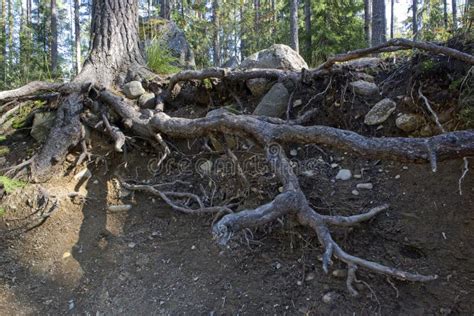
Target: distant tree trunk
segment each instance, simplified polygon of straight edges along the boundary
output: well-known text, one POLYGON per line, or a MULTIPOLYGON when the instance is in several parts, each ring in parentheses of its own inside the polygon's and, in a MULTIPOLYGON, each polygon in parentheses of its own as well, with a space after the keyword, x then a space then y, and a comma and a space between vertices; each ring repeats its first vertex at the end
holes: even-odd
POLYGON ((373 46, 386 42, 386 19, 385 12, 386 14, 385 4, 385 0, 373 0, 372 13, 373 13, 372 20, 372 40, 371 42, 373 46))
POLYGON ((0 47, 2 54, 2 65, 4 65, 6 53, 6 23, 6 2, 5 0, 1 0, 1 6, 0 27, 0 33, 1 31, 0 38, 0 47))
POLYGON ((393 39, 394 37, 394 4, 395 0, 391 0, 391 9, 390 7, 391 13, 390 30, 390 38, 393 39))
POLYGON ((290 47, 294 49, 297 52, 299 52, 299 48, 298 27, 298 0, 289 0, 290 2, 290 47))
POLYGON ((259 34, 260 26, 260 0, 254 0, 254 9, 255 13, 254 20, 255 34, 256 34, 255 38, 256 48, 259 49, 260 47, 260 38, 259 34))
POLYGON ((160 17, 164 18, 165 19, 170 19, 170 1, 168 0, 161 0, 160 11, 160 17))
POLYGON ((245 1, 241 1, 240 4, 240 20, 241 18, 240 25, 240 48, 241 60, 242 60, 246 57, 247 51, 245 34, 246 28, 244 21, 245 19, 244 15, 245 13, 245 8, 244 10, 245 5, 245 1))
POLYGON ((372 0, 364 0, 364 29, 366 42, 368 46, 371 46, 372 32, 372 0))
POLYGON ((12 66, 13 60, 13 55, 14 51, 13 46, 13 39, 14 25, 13 8, 13 4, 12 0, 9 0, 8 3, 8 67, 12 66))
POLYGON ((75 40, 74 39, 75 46, 75 58, 76 64, 75 62, 76 73, 79 74, 81 70, 82 66, 81 47, 81 35, 80 14, 80 5, 79 0, 74 0, 74 18, 75 40))
POLYGON ((453 29, 456 30, 457 28, 457 2, 456 0, 452 0, 452 8, 453 24, 453 29))
POLYGON ((444 21, 444 26, 447 31, 448 28, 448 17, 447 4, 447 0, 443 0, 443 5, 444 21))
POLYGON ((51 0, 51 21, 50 19, 51 27, 51 38, 50 42, 51 56, 50 55, 51 61, 51 71, 54 75, 55 74, 57 73, 58 63, 58 32, 57 25, 58 27, 57 18, 57 11, 56 0, 51 0))
POLYGON ((412 25, 413 39, 416 40, 418 39, 418 0, 413 0, 412 7, 412 25))
POLYGON ((214 29, 213 32, 213 58, 214 64, 216 67, 220 66, 221 60, 220 51, 221 47, 220 42, 220 36, 219 31, 220 27, 219 14, 219 0, 213 0, 212 7, 212 20, 214 29))
POLYGON ((304 4, 305 22, 305 40, 306 60, 310 65, 312 61, 312 37, 311 16, 311 0, 305 0, 304 4))

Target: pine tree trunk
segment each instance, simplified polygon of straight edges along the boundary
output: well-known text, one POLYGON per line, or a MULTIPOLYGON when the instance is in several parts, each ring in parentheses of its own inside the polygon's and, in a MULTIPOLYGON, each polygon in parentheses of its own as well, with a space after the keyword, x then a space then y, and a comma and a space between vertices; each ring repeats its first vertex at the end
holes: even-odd
POLYGON ((368 46, 371 46, 372 32, 372 0, 364 0, 364 25, 365 39, 368 46))
POLYGON ((305 0, 304 4, 305 20, 305 40, 306 60, 310 65, 312 61, 312 42, 311 11, 311 1, 309 0, 305 0))
MULTIPOLYGON (((92 6, 91 49, 80 74, 73 80, 73 84, 79 85, 92 83, 97 86, 109 88, 116 84, 122 84, 129 72, 134 78, 136 74, 146 72, 143 57, 139 48, 138 23, 138 0, 119 0, 94 0, 92 6)), ((57 117, 46 142, 32 164, 32 176, 38 181, 45 180, 51 176, 54 166, 62 162, 69 149, 78 144, 82 136, 82 124, 79 116, 83 109, 83 95, 79 92, 74 92, 65 97, 57 111, 57 117)))
POLYGON ((289 0, 290 2, 290 47, 294 49, 297 52, 299 52, 299 48, 298 27, 298 0, 289 0))
POLYGON ((219 15, 219 5, 218 0, 214 0, 212 6, 212 15, 213 29, 214 27, 213 34, 213 56, 214 66, 218 67, 221 63, 220 48, 220 41, 219 30, 220 26, 219 15))
POLYGON ((81 48, 81 36, 80 15, 80 5, 79 0, 74 0, 74 22, 75 38, 74 42, 75 50, 75 63, 76 73, 79 74, 81 70, 82 65, 81 48))
POLYGON ((50 42, 51 56, 50 54, 51 62, 51 72, 54 74, 52 75, 57 74, 58 62, 58 31, 57 26, 58 28, 57 17, 57 9, 56 0, 51 0, 51 22, 50 20, 51 26, 51 38, 50 42))
POLYGON ((416 40, 418 39, 418 0, 413 0, 412 9, 412 15, 413 13, 412 19, 412 23, 413 39, 416 40))
POLYGON ((453 24, 453 29, 456 30, 457 28, 457 2, 456 0, 452 0, 452 8, 453 24))
POLYGON ((1 0, 1 6, 0 27, 0 33, 1 31, 0 38, 0 49, 2 53, 1 59, 0 59, 3 70, 3 77, 5 77, 5 73, 6 69, 5 67, 6 57, 6 2, 5 0, 1 0))
POLYGON ((447 0, 443 0, 443 6, 444 22, 444 26, 447 31, 448 28, 448 17, 447 4, 447 0))
POLYGON ((390 38, 393 39, 394 37, 394 4, 395 0, 391 0, 391 9, 390 7, 391 13, 390 30, 390 38))
POLYGON ((382 43, 386 42, 386 31, 385 0, 373 0, 373 5, 372 10, 373 14, 372 19, 372 47, 382 43))
POLYGON ((160 13, 160 17, 161 17, 165 19, 170 19, 170 1, 168 0, 161 0, 160 13))
POLYGON ((14 28, 13 7, 13 2, 14 1, 10 0, 8 2, 8 66, 6 67, 10 68, 13 62, 13 55, 14 51, 13 46, 13 36, 14 28))

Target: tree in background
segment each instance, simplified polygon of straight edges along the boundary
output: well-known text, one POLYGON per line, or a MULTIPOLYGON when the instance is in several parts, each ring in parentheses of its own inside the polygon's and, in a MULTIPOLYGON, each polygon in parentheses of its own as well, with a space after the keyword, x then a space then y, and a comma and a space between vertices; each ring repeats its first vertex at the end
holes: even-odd
POLYGON ((371 46, 372 34, 372 0, 364 0, 364 25, 365 39, 368 46, 371 46))
POLYGON ((386 15, 385 0, 373 0, 372 13, 372 41, 371 39, 372 46, 378 45, 386 41, 386 15))
POLYGON ((290 47, 292 47, 295 51, 299 52, 298 25, 298 0, 289 0, 290 4, 290 47))

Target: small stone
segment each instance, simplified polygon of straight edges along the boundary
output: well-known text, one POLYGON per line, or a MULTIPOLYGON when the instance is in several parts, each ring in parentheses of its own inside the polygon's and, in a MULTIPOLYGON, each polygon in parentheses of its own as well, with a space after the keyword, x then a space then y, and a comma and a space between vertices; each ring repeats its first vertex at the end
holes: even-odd
POLYGON ((192 245, 191 250, 195 250, 196 248, 196 246, 194 245, 192 245))
POLYGON ((351 82, 350 84, 356 94, 364 96, 371 96, 379 93, 379 89, 377 85, 373 83, 362 80, 357 80, 359 81, 351 82))
POLYGON ((77 181, 84 179, 88 179, 88 178, 92 177, 92 175, 88 168, 84 168, 74 176, 74 179, 77 181))
POLYGON ((408 133, 412 132, 419 128, 421 125, 423 121, 423 117, 417 114, 403 114, 396 118, 396 126, 400 129, 408 133))
POLYGON ((139 98, 138 103, 140 108, 144 108, 153 109, 155 106, 155 94, 153 93, 143 93, 139 98))
POLYGON ((359 194, 359 191, 355 190, 351 190, 353 191, 351 193, 356 196, 360 195, 359 194))
POLYGON ((251 92, 253 96, 258 97, 260 97, 267 93, 268 91, 271 87, 272 86, 269 80, 262 78, 254 78, 246 81, 246 84, 248 88, 251 92))
POLYGON ((336 176, 336 180, 340 180, 345 181, 351 179, 352 175, 351 171, 347 169, 341 169, 336 176))
POLYGON ((408 170, 408 167, 407 166, 403 166, 402 169, 404 170, 408 170))
POLYGON ((108 206, 108 210, 111 212, 124 212, 129 211, 132 207, 133 206, 129 204, 126 204, 122 205, 112 205, 108 206))
POLYGON ((213 163, 212 161, 208 160, 199 165, 199 169, 200 173, 206 175, 210 175, 212 171, 213 163))
POLYGON ((395 178, 396 179, 400 179, 401 176, 400 175, 396 175, 395 178))
POLYGON ((337 269, 332 272, 332 274, 333 276, 339 278, 343 278, 347 277, 347 270, 341 269, 337 269))
POLYGON ((298 286, 301 286, 303 284, 301 280, 299 280, 296 282, 298 286))
POLYGON ((362 175, 360 174, 355 174, 353 177, 356 179, 361 179, 362 177, 362 175))
POLYGON ((65 252, 62 257, 62 259, 65 259, 71 256, 71 253, 69 252, 65 252))
POLYGON ((128 245, 129 248, 135 248, 136 244, 134 242, 130 242, 128 245))
POLYGON ((93 184, 97 184, 95 185, 99 184, 99 181, 98 180, 94 180, 93 183, 93 184))
POLYGON ((278 190, 281 194, 283 192, 284 188, 282 186, 278 188, 278 190))
POLYGON ((75 305, 74 300, 69 300, 68 303, 68 309, 71 310, 75 308, 75 305))
POLYGON ((293 149, 290 151, 290 155, 294 157, 297 156, 298 153, 296 149, 293 149))
POLYGON ((337 163, 332 163, 331 166, 331 168, 335 169, 336 168, 339 166, 337 163))
POLYGON ((297 107, 301 105, 302 105, 302 100, 300 99, 298 99, 294 101, 293 106, 293 107, 297 107))
POLYGON ((307 177, 311 177, 314 176, 314 171, 312 170, 306 170, 302 172, 303 175, 307 177))
POLYGON ((356 185, 357 189, 360 189, 369 190, 373 189, 373 184, 371 183, 360 183, 356 185))
POLYGON ((329 292, 325 294, 322 299, 325 304, 331 304, 337 299, 338 295, 336 292, 329 292))
POLYGON ((282 267, 281 263, 278 262, 275 267, 277 268, 275 269, 280 269, 282 267))
POLYGON ((311 272, 309 273, 308 273, 305 279, 305 281, 309 282, 310 281, 314 280, 316 276, 315 273, 311 272))
POLYGON ((391 114, 395 111, 396 107, 396 103, 389 98, 385 98, 374 105, 371 109, 366 115, 364 121, 365 125, 375 125, 380 124, 386 121, 391 114))
POLYGON ((123 93, 128 97, 126 98, 135 99, 146 93, 146 92, 141 83, 142 82, 136 81, 131 81, 126 84, 125 84, 123 88, 123 93))

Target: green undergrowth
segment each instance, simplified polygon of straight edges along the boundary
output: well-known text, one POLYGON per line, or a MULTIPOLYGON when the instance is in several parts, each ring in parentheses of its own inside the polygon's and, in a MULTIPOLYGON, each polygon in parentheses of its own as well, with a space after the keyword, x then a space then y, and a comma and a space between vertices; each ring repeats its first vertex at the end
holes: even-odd
POLYGON ((9 177, 4 176, 0 176, 0 183, 4 188, 6 193, 11 193, 18 189, 24 188, 25 187, 27 183, 23 181, 9 178, 9 177))

